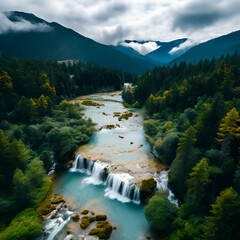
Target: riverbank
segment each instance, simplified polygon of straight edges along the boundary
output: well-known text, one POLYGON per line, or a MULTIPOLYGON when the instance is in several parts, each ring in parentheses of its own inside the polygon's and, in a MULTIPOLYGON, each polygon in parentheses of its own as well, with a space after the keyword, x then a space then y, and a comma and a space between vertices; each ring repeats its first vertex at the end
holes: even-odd
MULTIPOLYGON (((131 113, 127 117, 119 118, 130 110, 123 106, 120 92, 114 93, 105 93, 83 96, 70 102, 80 102, 87 101, 87 105, 82 113, 84 119, 91 118, 96 124, 97 131, 90 139, 89 143, 80 147, 77 151, 74 162, 69 170, 58 175, 55 180, 55 188, 54 192, 62 194, 67 203, 71 207, 70 211, 81 213, 84 209, 88 209, 96 214, 107 214, 110 221, 117 229, 112 234, 111 239, 116 240, 129 239, 145 239, 151 236, 150 227, 144 216, 144 205, 140 204, 140 193, 141 183, 145 180, 155 178, 159 180, 156 184, 159 188, 167 187, 167 171, 161 171, 166 167, 160 164, 151 153, 152 150, 145 138, 145 133, 142 126, 143 118, 136 109, 130 109, 131 113)), ((81 236, 87 233, 80 229, 76 231, 75 224, 68 223, 60 230, 66 234, 67 229, 73 228, 75 236, 81 236)), ((143 190, 148 191, 146 184, 143 190)), ((152 192, 155 186, 149 189, 152 192)))

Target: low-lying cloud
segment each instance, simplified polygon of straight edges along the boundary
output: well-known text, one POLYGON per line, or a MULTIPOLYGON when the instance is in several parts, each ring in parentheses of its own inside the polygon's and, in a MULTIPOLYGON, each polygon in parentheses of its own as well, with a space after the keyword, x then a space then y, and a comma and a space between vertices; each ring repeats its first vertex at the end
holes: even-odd
POLYGON ((128 42, 130 43, 124 42, 123 42, 119 44, 126 47, 130 47, 139 52, 140 54, 145 55, 159 48, 161 46, 158 46, 156 42, 152 42, 151 41, 143 43, 133 42, 128 42))
POLYGON ((191 39, 188 39, 188 40, 176 47, 175 47, 169 51, 169 54, 176 55, 180 55, 182 54, 194 46, 198 44, 199 44, 199 42, 191 39))
POLYGON ((31 31, 40 32, 47 32, 52 30, 52 28, 48 25, 45 23, 38 23, 34 24, 30 22, 25 20, 26 19, 19 18, 18 21, 13 21, 9 20, 5 13, 0 13, 0 23, 1 21, 0 28, 0 34, 2 34, 10 32, 27 32, 31 31))

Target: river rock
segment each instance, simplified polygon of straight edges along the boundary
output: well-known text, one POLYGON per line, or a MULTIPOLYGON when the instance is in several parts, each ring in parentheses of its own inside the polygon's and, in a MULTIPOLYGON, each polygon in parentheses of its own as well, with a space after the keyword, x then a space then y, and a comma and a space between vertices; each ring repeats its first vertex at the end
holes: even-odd
POLYGON ((92 217, 86 216, 84 217, 83 217, 81 221, 80 226, 82 229, 86 229, 90 224, 91 223, 95 221, 95 217, 92 217))
POLYGON ((62 195, 58 194, 55 194, 52 200, 51 201, 52 205, 53 204, 65 203, 65 201, 62 195))
POLYGON ((105 221, 107 219, 107 215, 103 214, 104 215, 96 215, 96 221, 105 221))
POLYGON ((89 210, 83 210, 81 213, 81 214, 86 215, 89 213, 89 210))
POLYGON ((150 197, 152 196, 155 189, 157 185, 157 183, 155 179, 154 178, 150 178, 146 180, 143 180, 140 187, 140 198, 142 203, 147 203, 150 197))
POLYGON ((78 213, 77 212, 75 216, 72 216, 72 220, 75 222, 78 222, 80 219, 80 217, 78 213))
POLYGON ((109 222, 105 221, 103 222, 98 222, 96 226, 98 227, 96 228, 94 228, 90 230, 89 235, 96 235, 101 239, 106 239, 110 238, 113 228, 111 224, 109 222))

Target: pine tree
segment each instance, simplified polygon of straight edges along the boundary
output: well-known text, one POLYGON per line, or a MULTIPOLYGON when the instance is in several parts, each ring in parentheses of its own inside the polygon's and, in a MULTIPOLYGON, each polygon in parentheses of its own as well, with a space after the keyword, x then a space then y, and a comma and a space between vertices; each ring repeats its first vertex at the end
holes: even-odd
POLYGON ((188 175, 190 175, 190 177, 187 181, 188 189, 187 194, 192 195, 193 199, 196 201, 200 201, 203 196, 204 196, 205 192, 205 188, 206 186, 209 182, 209 167, 206 159, 205 158, 201 158, 203 159, 198 163, 197 163, 195 167, 193 167, 192 172, 188 175))
POLYGON ((222 191, 216 200, 215 204, 211 205, 212 209, 211 210, 212 216, 206 217, 207 222, 204 228, 204 236, 206 240, 227 240, 240 239, 240 233, 239 228, 240 220, 240 204, 237 192, 231 187, 222 191))
POLYGON ((196 163, 197 157, 197 151, 194 147, 194 143, 196 142, 195 134, 196 136, 196 131, 193 126, 190 125, 185 131, 178 145, 177 153, 176 157, 173 161, 170 173, 170 183, 172 184, 175 191, 177 193, 178 197, 183 198, 183 196, 186 190, 186 181, 188 177, 191 170, 196 163))
POLYGON ((221 143, 222 149, 222 159, 226 154, 230 153, 230 148, 231 142, 235 139, 239 139, 240 137, 240 128, 238 124, 240 123, 240 119, 238 111, 237 112, 236 108, 231 109, 222 120, 222 123, 220 124, 219 131, 217 134, 218 136, 217 141, 221 143))

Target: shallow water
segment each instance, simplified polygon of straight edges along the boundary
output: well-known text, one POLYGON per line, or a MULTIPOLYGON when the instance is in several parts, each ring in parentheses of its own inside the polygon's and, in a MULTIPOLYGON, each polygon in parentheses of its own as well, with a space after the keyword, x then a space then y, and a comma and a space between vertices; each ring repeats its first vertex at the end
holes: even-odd
MULTIPOLYGON (((130 177, 132 182, 139 186, 141 179, 158 174, 162 166, 156 161, 151 153, 151 147, 146 141, 142 124, 143 120, 141 115, 133 109, 133 116, 126 120, 119 121, 118 117, 114 117, 114 112, 120 112, 121 114, 129 110, 122 106, 120 92, 113 94, 106 94, 86 96, 75 100, 81 102, 85 99, 90 99, 104 105, 99 107, 87 106, 83 112, 85 114, 84 119, 89 117, 97 124, 95 128, 99 129, 91 138, 88 144, 79 148, 78 154, 88 159, 101 161, 113 166, 111 169, 114 174, 125 174, 130 177), (105 129, 104 125, 115 125, 115 129, 105 129)), ((151 235, 149 231, 150 227, 144 216, 144 206, 131 202, 127 202, 119 196, 106 187, 103 182, 97 181, 85 173, 67 171, 55 179, 55 192, 62 194, 67 201, 68 205, 75 211, 79 211, 87 209, 100 214, 107 214, 110 222, 117 226, 117 230, 113 231, 111 238, 113 240, 138 240, 145 239, 151 235)), ((68 229, 74 228, 78 235, 86 234, 86 230, 81 230, 79 226, 69 224, 68 229)))
POLYGON ((117 200, 112 200, 105 196, 105 185, 95 185, 89 184, 85 181, 89 176, 79 173, 75 173, 67 172, 56 179, 56 191, 61 193, 68 202, 70 202, 75 211, 81 210, 88 209, 96 213, 103 214, 107 214, 109 219, 114 226, 117 226, 117 230, 113 231, 110 239, 117 240, 138 240, 145 239, 150 236, 149 231, 149 225, 145 218, 142 205, 137 205, 133 203, 123 203, 117 200))

